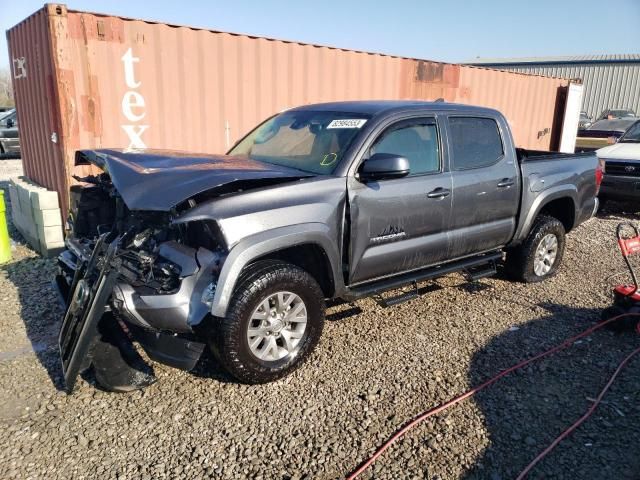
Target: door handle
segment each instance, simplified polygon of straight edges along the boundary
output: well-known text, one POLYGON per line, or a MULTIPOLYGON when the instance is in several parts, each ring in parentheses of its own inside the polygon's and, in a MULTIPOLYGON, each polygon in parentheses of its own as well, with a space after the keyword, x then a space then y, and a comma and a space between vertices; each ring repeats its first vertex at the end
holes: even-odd
POLYGON ((450 190, 442 188, 443 187, 438 187, 427 194, 427 197, 430 198, 436 199, 440 198, 444 198, 450 195, 450 190))
POLYGON ((515 185, 515 183, 513 179, 507 178, 505 178, 501 180, 497 185, 498 188, 507 188, 515 185))

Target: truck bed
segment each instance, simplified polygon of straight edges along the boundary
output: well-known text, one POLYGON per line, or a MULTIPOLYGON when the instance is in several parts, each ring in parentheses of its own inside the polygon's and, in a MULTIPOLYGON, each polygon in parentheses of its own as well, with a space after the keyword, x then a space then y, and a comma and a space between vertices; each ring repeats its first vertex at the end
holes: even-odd
POLYGON ((520 148, 516 148, 517 157, 520 162, 523 162, 535 160, 548 160, 569 159, 579 157, 587 157, 594 156, 592 152, 567 153, 537 150, 531 150, 520 148))

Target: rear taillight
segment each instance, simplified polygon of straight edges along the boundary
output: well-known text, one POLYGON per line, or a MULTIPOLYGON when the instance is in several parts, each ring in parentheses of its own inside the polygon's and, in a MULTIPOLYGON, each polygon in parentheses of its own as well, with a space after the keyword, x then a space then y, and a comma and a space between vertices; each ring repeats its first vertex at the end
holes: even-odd
POLYGON ((596 190, 596 195, 598 194, 602 182, 603 176, 605 172, 605 160, 601 159, 598 160, 598 166, 597 164, 595 172, 596 190))

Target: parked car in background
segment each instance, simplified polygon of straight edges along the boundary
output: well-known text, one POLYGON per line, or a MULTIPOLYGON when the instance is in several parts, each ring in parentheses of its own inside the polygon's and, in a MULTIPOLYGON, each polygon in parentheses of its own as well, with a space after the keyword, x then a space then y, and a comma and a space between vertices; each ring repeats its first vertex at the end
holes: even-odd
POLYGON ((631 109, 606 109, 600 115, 597 120, 603 120, 608 119, 610 120, 615 119, 619 119, 631 117, 636 117, 635 112, 631 109))
POLYGON ((635 116, 625 118, 610 120, 599 120, 595 122, 587 128, 579 130, 577 135, 575 151, 593 151, 616 143, 621 136, 638 120, 635 116))
POLYGON ((0 120, 1 120, 5 117, 13 113, 16 110, 13 108, 9 109, 7 109, 3 111, 0 111, 0 120))
POLYGON ((19 138, 17 113, 15 109, 12 109, 4 114, 0 119, 0 155, 5 155, 10 154, 19 155, 20 151, 20 142, 19 138))
POLYGON ((287 375, 310 355, 323 331, 325 299, 354 299, 373 296, 385 307, 418 297, 418 282, 461 270, 472 280, 495 274, 497 262, 503 262, 511 278, 534 283, 552 277, 561 265, 567 232, 594 215, 598 205, 599 167, 595 154, 572 154, 516 149, 506 118, 495 110, 456 104, 398 101, 394 102, 342 102, 303 106, 271 117, 238 142, 227 155, 201 155, 167 151, 102 149, 77 151, 76 164, 95 164, 103 173, 80 179, 83 183, 72 187, 67 248, 60 256, 57 283, 68 306, 59 339, 66 384, 70 391, 79 372, 93 363, 97 381, 105 388, 116 390, 136 388, 131 382, 144 379, 131 367, 129 341, 133 337, 153 359, 184 369, 192 369, 208 343, 221 365, 243 383, 264 383, 287 375), (382 298, 383 292, 413 284, 413 290, 398 296, 382 298))
POLYGON ((585 129, 589 127, 592 123, 592 118, 585 112, 583 110, 580 114, 579 122, 578 127, 580 129, 585 129))
POLYGON ((616 144, 597 150, 596 154, 600 160, 604 175, 599 196, 604 200, 610 199, 619 200, 640 200, 640 120, 637 120, 625 133, 616 144))

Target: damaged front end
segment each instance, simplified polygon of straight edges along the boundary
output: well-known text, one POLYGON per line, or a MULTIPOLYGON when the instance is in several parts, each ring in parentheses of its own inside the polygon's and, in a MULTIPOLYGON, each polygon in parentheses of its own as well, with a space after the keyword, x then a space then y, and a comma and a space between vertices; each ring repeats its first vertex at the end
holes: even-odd
MULTIPOLYGON (((154 380, 152 371, 133 346, 132 341, 140 345, 150 359, 178 368, 189 370, 195 366, 205 348, 204 337, 197 335, 198 327, 209 314, 220 268, 226 254, 222 237, 215 221, 205 220, 182 223, 173 222, 180 210, 160 211, 135 211, 128 208, 107 173, 80 179, 82 183, 71 188, 71 211, 68 224, 67 249, 58 257, 59 271, 55 281, 67 308, 59 338, 59 343, 66 389, 71 392, 80 373, 93 364, 96 380, 104 389, 122 391, 145 387, 154 380)), ((181 209, 190 207, 188 201, 181 209)))

